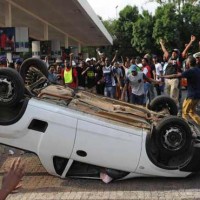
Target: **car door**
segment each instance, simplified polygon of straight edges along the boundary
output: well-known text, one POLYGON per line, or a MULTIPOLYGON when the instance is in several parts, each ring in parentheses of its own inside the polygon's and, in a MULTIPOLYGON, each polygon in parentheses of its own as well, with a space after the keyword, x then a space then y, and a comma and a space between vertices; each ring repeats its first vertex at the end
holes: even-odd
POLYGON ((103 122, 99 120, 91 119, 90 121, 78 119, 77 132, 73 152, 71 158, 78 161, 104 167, 116 169, 126 171, 130 171, 134 172, 138 164, 140 156, 141 151, 142 135, 142 129, 131 127, 127 128, 124 126, 115 125, 110 123, 103 122), (81 154, 78 152, 85 152, 81 154))

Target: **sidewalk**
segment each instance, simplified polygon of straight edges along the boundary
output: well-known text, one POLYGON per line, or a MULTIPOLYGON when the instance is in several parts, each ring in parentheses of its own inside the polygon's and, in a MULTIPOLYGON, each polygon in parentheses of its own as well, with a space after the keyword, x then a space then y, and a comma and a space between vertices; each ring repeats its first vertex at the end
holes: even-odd
MULTIPOLYGON (((120 200, 131 199, 136 200, 141 199, 150 200, 180 200, 200 199, 200 174, 195 175, 195 176, 183 179, 173 178, 137 178, 129 180, 119 181, 113 182, 109 184, 106 184, 99 180, 72 179, 70 178, 62 179, 49 175, 42 166, 37 156, 33 154, 27 153, 21 156, 26 166, 25 173, 23 180, 23 188, 19 189, 17 193, 12 194, 6 199, 11 200, 43 200, 47 199, 56 200, 66 199, 75 200, 87 200, 85 199, 96 200, 98 199, 103 200, 120 200)), ((1 181, 5 170, 7 169, 14 158, 19 155, 13 154, 15 155, 2 154, 0 165, 0 177, 1 181)))

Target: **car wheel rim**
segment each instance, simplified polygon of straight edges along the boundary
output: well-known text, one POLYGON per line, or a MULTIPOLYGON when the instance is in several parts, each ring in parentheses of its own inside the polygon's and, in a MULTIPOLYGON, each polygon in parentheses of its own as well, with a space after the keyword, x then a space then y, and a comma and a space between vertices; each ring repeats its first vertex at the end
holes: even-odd
POLYGON ((11 99, 12 101, 12 99, 14 95, 14 85, 11 80, 5 77, 4 78, 0 78, 0 101, 5 102, 9 102, 11 99))
POLYGON ((185 135, 183 130, 178 127, 171 127, 171 128, 164 131, 162 139, 162 144, 164 147, 165 148, 172 151, 176 151, 179 150, 184 146, 185 142, 185 135))

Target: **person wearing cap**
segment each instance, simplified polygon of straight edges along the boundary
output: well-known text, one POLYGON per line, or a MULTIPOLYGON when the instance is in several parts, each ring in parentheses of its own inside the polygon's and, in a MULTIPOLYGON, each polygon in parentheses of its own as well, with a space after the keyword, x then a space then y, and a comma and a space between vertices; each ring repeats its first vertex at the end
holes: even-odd
POLYGON ((86 89, 91 92, 94 93, 96 93, 96 78, 95 80, 96 71, 95 67, 91 59, 89 58, 87 58, 85 63, 86 65, 86 69, 82 72, 82 76, 85 76, 86 80, 86 89))
POLYGON ((144 105, 144 97, 145 93, 144 88, 144 82, 145 80, 151 82, 153 82, 157 84, 161 82, 159 82, 151 78, 148 78, 143 72, 137 71, 137 66, 135 65, 131 65, 130 70, 131 70, 131 74, 128 75, 125 81, 125 85, 122 92, 121 99, 122 100, 124 100, 125 96, 125 93, 129 84, 130 84, 131 88, 131 103, 140 105, 144 105))
POLYGON ((186 62, 186 66, 187 64, 189 69, 181 73, 169 75, 164 75, 160 77, 169 78, 180 78, 182 77, 187 78, 188 85, 188 89, 187 96, 183 103, 182 108, 182 116, 183 118, 188 120, 190 118, 197 124, 200 126, 200 116, 196 114, 196 107, 197 105, 200 101, 200 68, 197 67, 195 58, 193 56, 189 56, 186 62))
MULTIPOLYGON (((165 48, 163 40, 161 38, 160 43, 160 44, 164 54, 164 56, 167 60, 168 64, 165 69, 165 74, 167 75, 176 74, 180 72, 182 72, 181 71, 180 53, 178 49, 173 49, 172 52, 171 57, 169 53, 165 48)), ((174 99, 178 106, 179 102, 180 98, 179 99, 180 91, 180 83, 179 78, 172 79, 170 78, 165 78, 165 86, 164 91, 165 89, 165 94, 167 94, 172 98, 174 99)))
POLYGON ((75 67, 72 67, 72 59, 73 53, 70 53, 70 61, 66 60, 64 62, 64 69, 62 73, 62 74, 64 85, 73 89, 77 89, 78 87, 78 81, 77 72, 75 67))
MULTIPOLYGON (((196 37, 192 35, 191 36, 190 41, 185 47, 185 48, 181 54, 178 49, 174 49, 173 48, 171 58, 169 54, 169 53, 166 49, 164 43, 162 39, 160 40, 160 44, 163 51, 165 57, 168 61, 168 64, 164 70, 164 74, 169 75, 180 73, 182 72, 182 59, 186 57, 188 50, 191 46, 194 41, 195 41, 196 37)), ((169 78, 165 78, 165 93, 167 94, 176 101, 177 105, 179 105, 179 109, 181 107, 181 103, 180 105, 182 95, 181 94, 181 89, 180 78, 175 78, 173 79, 169 78)))
POLYGON ((198 52, 193 55, 196 60, 196 66, 200 68, 200 52, 198 52))
POLYGON ((96 64, 96 59, 97 58, 93 57, 89 60, 91 60, 93 66, 94 65, 96 64))

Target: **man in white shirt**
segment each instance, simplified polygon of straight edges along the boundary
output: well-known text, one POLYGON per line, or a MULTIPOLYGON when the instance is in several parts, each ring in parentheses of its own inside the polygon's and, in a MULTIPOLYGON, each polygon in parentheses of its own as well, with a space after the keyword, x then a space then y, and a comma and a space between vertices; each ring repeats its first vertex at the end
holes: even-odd
MULTIPOLYGON (((158 59, 156 55, 154 55, 153 58, 153 62, 155 66, 156 75, 156 79, 157 81, 161 81, 160 75, 161 77, 163 74, 163 68, 161 64, 161 63, 158 62, 158 59)), ((162 83, 158 85, 156 85, 157 96, 158 95, 162 95, 161 94, 163 91, 163 85, 162 83)))
POLYGON ((132 65, 130 71, 131 69, 131 72, 126 79, 121 98, 121 100, 124 100, 125 94, 125 92, 127 89, 129 83, 131 87, 131 103, 141 105, 145 104, 144 103, 144 96, 145 92, 144 89, 144 80, 151 81, 149 82, 160 83, 155 80, 151 78, 148 78, 143 72, 139 72, 137 71, 137 67, 136 65, 132 65))

